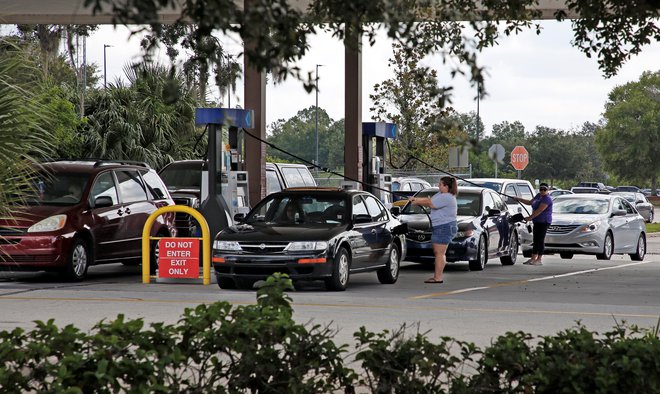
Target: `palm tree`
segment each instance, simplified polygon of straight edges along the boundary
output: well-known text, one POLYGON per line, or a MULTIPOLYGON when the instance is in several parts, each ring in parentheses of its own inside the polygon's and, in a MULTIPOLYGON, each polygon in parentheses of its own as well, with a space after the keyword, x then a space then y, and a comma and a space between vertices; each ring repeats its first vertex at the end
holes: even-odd
POLYGON ((49 156, 51 149, 49 131, 43 127, 49 115, 44 113, 44 109, 36 104, 34 85, 30 83, 30 88, 26 88, 15 76, 27 73, 39 73, 40 71, 29 66, 30 62, 22 58, 25 54, 17 47, 5 41, 0 41, 0 217, 7 217, 22 205, 26 195, 25 191, 33 189, 32 177, 36 168, 35 163, 49 156))
POLYGON ((186 83, 181 74, 172 75, 171 71, 161 64, 143 63, 123 68, 129 84, 119 81, 91 97, 88 109, 88 124, 85 132, 87 157, 100 157, 110 159, 126 159, 144 161, 157 168, 175 160, 194 157, 194 144, 197 133, 194 122, 197 95, 195 89, 186 83))

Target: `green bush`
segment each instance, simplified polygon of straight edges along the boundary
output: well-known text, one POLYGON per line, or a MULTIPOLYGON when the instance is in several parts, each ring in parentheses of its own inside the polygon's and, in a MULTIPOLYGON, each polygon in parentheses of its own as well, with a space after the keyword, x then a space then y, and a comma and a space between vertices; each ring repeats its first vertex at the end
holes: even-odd
POLYGON ((109 322, 101 321, 87 334, 70 325, 60 329, 52 321, 36 323, 36 328, 29 332, 19 328, 0 333, 0 392, 89 393, 339 393, 371 392, 379 393, 660 393, 660 341, 657 328, 652 331, 631 327, 618 327, 602 336, 579 325, 552 336, 534 338, 523 332, 508 333, 498 338, 485 351, 471 343, 443 337, 436 343, 429 341, 427 333, 408 334, 406 325, 395 331, 369 332, 363 327, 356 334, 355 352, 349 355, 348 345, 338 346, 331 340, 336 332, 325 326, 294 323, 291 301, 284 291, 293 289, 291 281, 283 275, 275 275, 264 282, 258 291, 256 305, 232 307, 227 301, 187 309, 177 324, 154 323, 146 327, 141 319, 128 320, 122 315, 109 322), (356 371, 346 365, 356 365, 356 371))

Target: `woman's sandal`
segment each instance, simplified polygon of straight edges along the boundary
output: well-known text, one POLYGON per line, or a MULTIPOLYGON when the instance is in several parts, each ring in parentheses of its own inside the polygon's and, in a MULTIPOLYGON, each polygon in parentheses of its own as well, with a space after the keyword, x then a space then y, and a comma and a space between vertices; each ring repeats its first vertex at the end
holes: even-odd
POLYGON ((442 280, 439 281, 433 278, 430 278, 426 280, 425 279, 424 283, 435 283, 440 284, 445 282, 442 280))

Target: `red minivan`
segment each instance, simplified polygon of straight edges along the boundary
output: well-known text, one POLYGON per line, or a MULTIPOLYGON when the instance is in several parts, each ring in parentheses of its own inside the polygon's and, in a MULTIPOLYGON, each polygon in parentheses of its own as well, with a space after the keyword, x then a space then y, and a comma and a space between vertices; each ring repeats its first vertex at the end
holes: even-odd
MULTIPOLYGON (((156 172, 144 163, 102 160, 82 161, 58 161, 41 164, 35 180, 36 194, 25 197, 25 206, 17 209, 11 218, 0 218, 0 270, 31 271, 54 271, 62 273, 68 280, 83 280, 90 265, 121 262, 126 265, 140 265, 142 256, 141 245, 142 231, 147 218, 158 208, 174 204, 169 192, 156 172)), ((174 213, 166 213, 156 219, 150 235, 168 237, 177 235, 174 226, 174 213)))

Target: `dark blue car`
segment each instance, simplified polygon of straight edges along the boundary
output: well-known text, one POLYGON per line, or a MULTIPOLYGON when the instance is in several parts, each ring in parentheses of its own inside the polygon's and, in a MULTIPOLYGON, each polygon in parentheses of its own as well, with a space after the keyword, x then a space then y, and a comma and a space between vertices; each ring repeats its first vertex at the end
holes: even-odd
MULTIPOLYGON (((448 246, 446 254, 447 262, 468 261, 470 270, 483 270, 488 260, 492 258, 499 258, 502 265, 511 265, 515 264, 518 252, 518 238, 515 225, 509 223, 510 214, 504 201, 497 193, 487 188, 473 187, 460 187, 457 197, 458 213, 458 233, 448 246)), ((407 203, 403 208, 398 216, 399 221, 408 225, 408 232, 406 237, 407 253, 407 261, 432 263, 434 258, 431 240, 431 228, 428 208, 407 203)), ((418 192, 415 196, 424 197, 430 197, 438 192, 438 188, 428 188, 418 192)))

